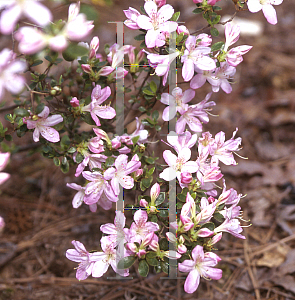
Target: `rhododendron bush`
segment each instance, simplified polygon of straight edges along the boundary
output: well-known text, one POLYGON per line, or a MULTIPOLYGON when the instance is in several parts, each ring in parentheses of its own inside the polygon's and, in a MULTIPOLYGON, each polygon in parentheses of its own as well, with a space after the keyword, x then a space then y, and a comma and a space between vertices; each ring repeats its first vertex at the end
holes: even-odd
MULTIPOLYGON (((80 10, 80 2, 68 5, 68 16, 66 20, 56 20, 44 3, 33 0, 5 0, 0 3, 0 30, 3 35, 12 36, 14 43, 14 50, 6 48, 0 51, 0 98, 5 106, 8 93, 13 94, 14 104, 5 116, 7 127, 0 123, 0 139, 6 143, 18 138, 29 136, 38 144, 41 152, 65 173, 75 167, 75 175, 66 186, 76 191, 72 204, 75 209, 87 204, 91 212, 116 208, 113 222, 101 225, 101 249, 90 251, 79 241, 72 241, 73 247, 66 251, 66 257, 78 264, 76 275, 78 280, 85 280, 88 276, 101 277, 106 273, 110 265, 118 278, 128 277, 135 263, 140 275, 146 277, 151 272, 166 272, 171 280, 183 275, 185 279, 184 290, 192 294, 198 287, 201 278, 219 280, 222 276, 222 271, 218 266, 220 259, 217 253, 218 243, 224 234, 230 234, 239 239, 246 239, 242 233, 242 212, 239 202, 242 195, 226 185, 221 165, 236 165, 236 154, 241 148, 242 141, 233 123, 232 137, 226 137, 222 130, 214 135, 205 129, 216 103, 210 99, 213 93, 231 93, 235 73, 244 56, 252 49, 251 45, 235 45, 240 35, 240 26, 231 24, 232 18, 225 22, 220 22, 221 0, 195 0, 196 28, 198 28, 198 16, 209 24, 196 32, 189 32, 184 23, 178 22, 180 15, 166 0, 142 1, 140 11, 129 6, 126 0, 125 20, 116 23, 118 41, 112 45, 100 45, 100 36, 92 36, 94 25, 80 10), (136 46, 123 44, 123 21, 125 34, 136 30, 135 42, 136 46), (136 125, 135 132, 126 131, 131 113, 136 125), (210 92, 203 99, 198 92, 203 86, 210 87, 210 92), (46 63, 47 67, 43 72, 38 72, 36 66, 46 63), (217 23, 224 25, 224 37, 216 27, 217 23), (77 88, 78 94, 69 92, 68 86, 77 88), (66 62, 72 62, 64 68, 57 68, 66 62), (180 78, 184 85, 176 84, 180 78)), ((233 5, 237 11, 249 9, 252 13, 262 10, 267 21, 272 24, 278 23, 274 5, 282 4, 282 0, 249 0, 245 3, 241 1, 234 1, 233 5)), ((8 162, 10 153, 0 153, 0 172, 8 162)), ((1 172, 0 185, 9 178, 9 174, 1 172)), ((5 224, 0 216, 1 227, 5 224)))

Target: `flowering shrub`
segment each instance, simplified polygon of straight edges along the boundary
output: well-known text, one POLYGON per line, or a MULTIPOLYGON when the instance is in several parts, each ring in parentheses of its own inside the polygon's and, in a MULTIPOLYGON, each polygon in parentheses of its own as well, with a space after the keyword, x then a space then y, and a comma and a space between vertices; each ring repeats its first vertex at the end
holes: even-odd
MULTIPOLYGON (((116 202, 117 208, 114 222, 101 225, 101 251, 88 251, 80 241, 72 241, 74 248, 66 251, 66 258, 79 263, 76 274, 77 280, 84 280, 89 276, 100 277, 107 272, 109 265, 119 276, 128 277, 130 268, 137 260, 139 275, 146 277, 153 266, 156 272, 163 271, 173 278, 173 270, 188 273, 183 290, 192 294, 198 287, 201 278, 219 280, 222 276, 222 270, 215 267, 221 259, 213 250, 225 231, 237 238, 244 239, 240 222, 242 212, 239 203, 242 196, 232 188, 227 189, 220 165, 236 165, 234 154, 240 150, 241 138, 236 136, 238 128, 228 140, 222 130, 214 136, 209 132, 203 132, 203 126, 209 122, 209 112, 217 104, 209 98, 221 89, 227 94, 232 92, 231 81, 244 56, 253 47, 246 45, 232 47, 239 39, 240 27, 228 21, 225 25, 225 40, 213 43, 213 38, 220 34, 214 25, 220 24, 218 0, 194 0, 196 7, 193 13, 202 14, 210 29, 210 35, 205 33, 190 33, 186 27, 177 23, 180 13, 164 0, 146 1, 140 12, 131 6, 124 11, 126 18, 124 24, 131 30, 141 31, 134 39, 142 42, 139 50, 131 45, 105 45, 105 54, 99 53, 100 45, 99 37, 94 36, 89 45, 84 42, 94 26, 80 10, 80 3, 70 3, 67 21, 52 22, 52 13, 43 4, 33 0, 12 0, 1 3, 0 30, 3 34, 12 34, 18 42, 18 54, 6 48, 0 54, 0 99, 5 100, 4 89, 15 95, 15 110, 4 117, 19 138, 31 133, 34 141, 39 143, 44 156, 48 158, 66 174, 71 166, 76 166, 75 176, 86 179, 84 184, 68 183, 68 187, 77 191, 72 202, 74 209, 85 203, 93 213, 98 209, 110 210, 116 202), (126 119, 130 111, 137 112, 135 132, 127 134, 126 119), (174 84, 172 78, 176 79, 176 66, 182 68, 181 76, 191 87, 184 90, 174 84), (57 77, 55 66, 64 61, 78 61, 57 77), (203 99, 197 99, 196 90, 202 87, 208 82, 213 90, 203 99), (165 142, 169 148, 160 153, 151 152, 151 144, 165 142), (169 122, 170 133, 161 142, 156 140, 165 125, 169 122), (36 26, 16 26, 22 17, 28 17, 36 26), (124 211, 133 211, 133 219, 130 226, 126 226, 124 211), (36 72, 35 66, 44 63, 48 65, 43 73, 36 72), (65 93, 67 86, 78 88, 78 93, 65 93), (154 108, 157 102, 164 104, 161 114, 154 108), (120 209, 123 202, 123 189, 125 198, 133 202, 120 209), (25 79, 24 72, 28 72, 31 77, 30 83, 25 79), (132 82, 129 87, 124 87, 123 80, 132 82), (125 93, 126 103, 119 97, 121 92, 125 93), (84 122, 89 125, 87 130, 80 129, 84 122), (219 191, 218 184, 222 178, 223 188, 219 191), (173 206, 179 217, 172 217, 173 206)), ((247 5, 251 12, 262 10, 268 22, 275 25, 277 18, 273 5, 281 4, 283 0, 248 0, 247 5)), ((1 122, 0 127, 0 139, 9 141, 13 138, 1 122)), ((2 153, 0 167, 1 172, 9 157, 9 153, 2 153)), ((1 183, 9 177, 6 173, 1 173, 1 183)), ((238 1, 237 9, 241 9, 244 4, 238 1)))

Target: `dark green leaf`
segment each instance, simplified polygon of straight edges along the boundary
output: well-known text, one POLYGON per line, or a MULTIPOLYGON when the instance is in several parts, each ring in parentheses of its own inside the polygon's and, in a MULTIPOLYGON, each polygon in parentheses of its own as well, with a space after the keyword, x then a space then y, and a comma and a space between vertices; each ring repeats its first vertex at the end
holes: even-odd
POLYGON ((155 206, 158 206, 164 202, 165 198, 165 192, 160 192, 160 193, 156 200, 155 201, 155 206))
POLYGON ((219 11, 223 9, 222 8, 218 6, 213 6, 213 10, 215 11, 219 11))
POLYGON ((146 89, 142 91, 144 92, 143 93, 147 95, 153 96, 154 94, 155 93, 147 89, 146 89))
POLYGON ((61 167, 61 171, 64 173, 67 173, 69 170, 69 164, 68 160, 65 164, 61 164, 60 169, 61 167))
POLYGON ((15 110, 14 108, 14 112, 17 116, 24 117, 28 116, 30 115, 28 111, 26 109, 20 108, 16 108, 15 110))
POLYGON ((122 258, 118 263, 118 269, 127 269, 131 267, 135 262, 136 261, 136 257, 134 256, 129 256, 122 258))
POLYGON ((38 103, 37 109, 36 107, 35 114, 39 115, 37 114, 39 114, 44 110, 45 104, 44 103, 40 103, 39 105, 38 103))
POLYGON ((109 157, 106 159, 105 166, 108 167, 109 167, 113 166, 115 159, 114 157, 109 157))
POLYGON ((90 50, 82 46, 75 44, 70 44, 64 52, 62 52, 63 58, 67 61, 72 61, 76 59, 77 57, 82 56, 88 54, 89 51, 90 50))
POLYGON ((146 260, 149 265, 153 266, 157 266, 159 263, 156 257, 156 253, 154 252, 148 252, 146 256, 146 260))
POLYGON ((150 84, 150 88, 155 94, 157 90, 157 86, 155 82, 153 81, 151 81, 150 84))
POLYGON ((164 209, 161 209, 159 213, 160 216, 164 218, 168 217, 168 210, 164 209))
POLYGON ((157 125, 155 127, 156 131, 160 131, 161 130, 161 126, 157 125))
POLYGON ((224 220, 224 216, 221 214, 217 212, 218 213, 214 213, 213 217, 215 217, 213 218, 220 222, 223 222, 224 220))
POLYGON ((192 11, 192 12, 196 14, 202 13, 203 11, 203 9, 201 8, 197 8, 192 11))
POLYGON ((60 161, 56 156, 55 158, 54 156, 53 161, 55 165, 55 166, 59 166, 60 165, 60 161))
POLYGON ((211 28, 210 32, 212 36, 217 37, 219 35, 219 31, 215 28, 213 28, 215 27, 211 28))
POLYGON ((71 154, 76 152, 77 149, 75 147, 71 147, 70 150, 69 148, 67 152, 71 154))
POLYGON ((215 227, 214 223, 210 222, 207 222, 207 223, 201 226, 201 228, 207 228, 212 231, 214 231, 215 227))
POLYGON ((9 135, 5 135, 5 140, 10 141, 14 140, 13 139, 12 136, 8 134, 9 135))
POLYGON ((140 34, 134 37, 134 39, 138 41, 146 40, 145 39, 145 34, 140 34))
POLYGON ((146 261, 147 260, 141 260, 139 263, 138 270, 139 274, 144 277, 148 277, 147 276, 149 272, 149 267, 146 261))
POLYGON ((41 60, 38 60, 34 61, 34 63, 30 66, 32 67, 37 66, 43 63, 43 61, 41 60))
POLYGON ((170 248, 169 247, 168 240, 166 238, 162 238, 159 242, 160 249, 166 251, 170 248))
POLYGON ((156 109, 154 112, 153 110, 152 117, 153 119, 157 120, 159 117, 159 113, 156 109))
POLYGON ((151 222, 157 223, 158 221, 158 219, 156 215, 152 215, 150 219, 151 222))
POLYGON ((76 160, 76 163, 81 163, 83 161, 84 157, 81 153, 77 153, 75 160, 76 160))
POLYGON ((163 261, 161 261, 160 264, 162 271, 167 274, 169 273, 169 264, 167 262, 163 261))
POLYGON ((218 42, 212 45, 211 48, 212 51, 217 51, 221 49, 223 49, 224 45, 224 43, 225 42, 221 41, 219 42, 218 42))

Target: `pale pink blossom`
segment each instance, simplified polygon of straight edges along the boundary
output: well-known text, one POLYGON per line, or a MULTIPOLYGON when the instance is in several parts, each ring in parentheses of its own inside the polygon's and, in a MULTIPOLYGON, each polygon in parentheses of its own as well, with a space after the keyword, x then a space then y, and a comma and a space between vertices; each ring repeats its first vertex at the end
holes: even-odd
POLYGON ((93 269, 94 263, 104 258, 102 254, 102 253, 99 252, 89 253, 81 242, 73 240, 72 243, 74 245, 75 249, 68 249, 66 252, 66 256, 69 260, 80 263, 79 264, 76 274, 76 278, 79 280, 85 280, 92 273, 93 269))
POLYGON ((182 92, 182 88, 177 87, 172 90, 172 96, 168 93, 163 93, 160 101, 164 104, 169 106, 164 109, 162 117, 164 121, 168 121, 174 118, 176 114, 177 110, 178 112, 189 109, 188 108, 188 104, 187 103, 191 101, 195 96, 195 92, 191 89, 185 90, 187 91, 182 92))
POLYGON ((142 29, 148 30, 145 37, 145 42, 148 48, 159 47, 164 46, 165 42, 160 36, 161 32, 174 32, 177 28, 177 22, 167 21, 174 15, 174 10, 172 6, 168 4, 162 6, 159 10, 155 2, 150 1, 145 3, 144 8, 148 16, 142 15, 139 16, 136 21, 138 26, 142 29))
POLYGON ((212 70, 216 68, 215 61, 209 57, 211 50, 209 47, 201 46, 197 46, 197 36, 189 36, 185 42, 186 50, 181 58, 181 62, 183 62, 182 76, 185 81, 190 81, 194 74, 194 66, 202 70, 212 70))
POLYGON ((236 165, 236 162, 233 155, 233 151, 238 151, 242 140, 240 137, 235 139, 234 138, 238 130, 237 127, 236 129, 233 133, 233 134, 232 138, 227 141, 225 141, 225 133, 221 131, 215 135, 215 140, 213 144, 211 145, 210 149, 210 153, 212 156, 212 162, 216 162, 220 161, 227 165, 236 165))
POLYGON ((128 10, 123 10, 124 13, 127 18, 127 20, 123 23, 129 28, 135 30, 140 28, 137 24, 137 20, 138 18, 141 14, 135 9, 131 7, 130 6, 128 10))
POLYGON ((198 166, 196 162, 192 161, 189 161, 191 156, 191 150, 187 148, 184 148, 179 152, 177 156, 170 151, 171 150, 165 150, 163 153, 163 157, 165 161, 168 165, 169 167, 165 169, 160 173, 159 177, 167 181, 171 181, 177 177, 179 182, 181 182, 181 173, 184 172, 194 173, 198 170, 198 166))
POLYGON ((37 115, 33 116, 32 118, 27 120, 27 128, 30 129, 35 129, 33 133, 33 140, 38 143, 40 134, 47 140, 51 142, 57 142, 61 139, 57 130, 50 127, 62 122, 63 122, 63 117, 60 115, 53 115, 49 117, 48 118, 49 113, 49 109, 46 105, 42 112, 37 115))
POLYGON ((168 143, 166 144, 174 148, 174 150, 178 153, 184 148, 192 148, 196 143, 198 139, 198 135, 196 134, 191 135, 190 131, 186 131, 183 133, 179 135, 178 135, 174 132, 171 131, 168 135, 167 138, 168 143))
POLYGON ((140 168, 142 162, 138 161, 132 160, 128 162, 128 156, 125 154, 120 154, 117 158, 114 163, 115 167, 108 168, 105 172, 104 175, 106 179, 111 180, 111 185, 113 190, 116 195, 119 195, 120 191, 120 184, 124 189, 129 189, 133 188, 134 184, 134 180, 131 176, 127 175, 135 171, 140 168))
POLYGON ((130 242, 134 243, 135 242, 141 243, 141 242, 145 237, 148 233, 154 232, 159 230, 160 229, 158 224, 153 222, 148 222, 148 217, 147 212, 141 209, 140 209, 135 212, 133 219, 135 221, 131 224, 129 233, 130 235, 130 242))
POLYGON ((0 31, 4 34, 11 34, 13 31, 18 21, 22 15, 29 18, 33 22, 43 27, 50 23, 52 20, 52 15, 49 9, 41 4, 35 0, 1 0, 0 6, 0 10, 4 8, 1 15, 0 20, 0 31))
POLYGON ((220 269, 213 268, 221 259, 215 253, 209 252, 204 253, 203 246, 197 245, 192 251, 192 260, 186 260, 178 264, 178 269, 182 272, 190 272, 186 279, 184 286, 184 290, 188 293, 192 293, 196 291, 199 285, 200 280, 201 276, 207 279, 219 280, 222 276, 222 270, 220 269))
POLYGON ((0 101, 4 95, 4 88, 13 94, 18 94, 22 91, 25 86, 25 78, 18 74, 25 72, 26 68, 26 63, 17 59, 16 58, 16 54, 12 51, 6 48, 0 52, 0 101))
POLYGON ((219 226, 214 229, 214 233, 227 232, 238 238, 245 239, 245 236, 244 236, 240 234, 243 230, 238 219, 225 219, 225 221, 219 226))
POLYGON ((73 208, 77 208, 81 206, 84 200, 85 192, 85 187, 83 187, 75 183, 67 183, 66 185, 71 188, 78 191, 75 195, 72 201, 72 204, 73 208))
MULTIPOLYGON (((0 153, 0 171, 1 171, 5 168, 9 161, 10 155, 10 153, 8 152, 4 153, 0 153)), ((4 172, 0 172, 0 185, 4 183, 4 182, 10 178, 10 174, 4 172)))
POLYGON ((261 8, 265 17, 269 23, 275 25, 277 22, 277 18, 276 11, 273 6, 274 5, 279 5, 284 1, 282 0, 248 0, 247 3, 248 8, 250 12, 255 13, 261 10, 261 8))
POLYGON ((114 109, 108 105, 100 105, 105 101, 106 101, 111 94, 111 90, 108 86, 102 89, 100 85, 96 85, 96 86, 93 90, 91 96, 91 103, 81 109, 85 112, 90 112, 92 118, 95 122, 97 126, 101 125, 99 120, 98 117, 105 119, 111 119, 115 117, 116 113, 114 109))

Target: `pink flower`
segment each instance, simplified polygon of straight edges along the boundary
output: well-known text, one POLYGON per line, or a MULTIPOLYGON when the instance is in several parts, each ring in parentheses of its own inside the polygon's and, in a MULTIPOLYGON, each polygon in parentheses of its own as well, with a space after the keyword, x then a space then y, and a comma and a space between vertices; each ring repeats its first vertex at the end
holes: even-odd
POLYGON ((155 71, 156 75, 161 76, 163 76, 163 85, 164 87, 167 81, 170 65, 174 59, 176 59, 180 54, 180 53, 177 49, 175 52, 167 55, 162 55, 151 53, 145 51, 146 55, 147 53, 147 58, 149 62, 152 67, 155 67, 155 71))
POLYGON ((271 5, 278 5, 282 3, 284 1, 282 0, 248 0, 247 3, 248 8, 251 13, 254 13, 260 11, 262 8, 263 13, 265 17, 269 23, 275 25, 277 22, 277 17, 276 12, 273 6, 271 5))
POLYGON ((187 148, 183 148, 178 154, 178 157, 169 150, 165 150, 163 153, 163 157, 165 161, 169 166, 169 167, 165 169, 160 173, 159 177, 167 181, 171 181, 177 177, 180 184, 181 182, 181 173, 184 172, 194 173, 198 170, 198 166, 196 162, 190 161, 189 162, 191 155, 191 150, 187 148))
POLYGON ((69 260, 80 263, 77 269, 76 278, 79 280, 84 280, 90 275, 91 275, 93 268, 95 262, 100 260, 103 259, 103 255, 99 252, 89 253, 81 242, 73 240, 72 243, 76 249, 68 249, 66 252, 66 256, 69 260))
POLYGON ((208 56, 210 54, 211 50, 209 47, 201 46, 196 47, 197 43, 197 37, 195 36, 189 36, 186 41, 185 43, 186 49, 184 52, 184 54, 181 58, 181 62, 183 62, 182 75, 184 80, 186 81, 190 81, 194 74, 194 66, 195 66, 202 70, 212 70, 216 68, 216 65, 214 60, 208 56))
POLYGON ((214 233, 227 232, 238 238, 245 239, 245 236, 244 236, 240 234, 243 230, 240 224, 239 220, 235 219, 226 219, 222 224, 214 229, 214 233))
POLYGON ((79 105, 79 100, 75 97, 73 97, 70 102, 70 103, 72 107, 79 107, 80 103, 79 105))
POLYGON ((36 1, 37 0, 21 0, 23 1, 15 0, 6 0, 0 2, 0 9, 5 8, 1 15, 0 22, 0 31, 4 34, 11 34, 13 31, 18 21, 23 14, 27 17, 32 21, 43 27, 52 21, 52 15, 49 9, 36 1))
POLYGON ((50 127, 62 122, 63 122, 63 117, 60 115, 53 115, 49 117, 48 118, 49 113, 49 109, 46 105, 42 112, 36 116, 33 116, 33 118, 27 120, 27 128, 30 129, 35 129, 33 133, 33 140, 38 143, 40 134, 47 140, 51 142, 58 142, 60 139, 58 131, 53 128, 50 127))
POLYGON ((18 94, 22 91, 25 86, 25 79, 18 73, 23 73, 26 69, 26 63, 22 61, 16 59, 16 54, 12 51, 6 48, 0 52, 0 101, 4 94, 4 88, 13 94, 18 94))
POLYGON ((167 137, 168 145, 174 148, 174 150, 178 153, 184 148, 191 148, 196 144, 198 137, 197 133, 192 135, 189 131, 185 131, 183 134, 179 135, 178 135, 174 132, 170 132, 167 137))
POLYGON ((140 15, 137 19, 137 25, 142 29, 148 30, 145 38, 145 42, 148 48, 159 47, 164 46, 165 42, 161 37, 161 32, 174 32, 177 28, 177 22, 168 21, 174 13, 174 9, 171 5, 167 4, 163 6, 158 10, 157 4, 153 1, 145 2, 144 8, 148 16, 140 15))
POLYGON ((71 188, 78 191, 75 195, 72 201, 73 208, 77 208, 81 206, 84 200, 85 192, 85 187, 83 187, 75 183, 67 183, 66 185, 71 188))
MULTIPOLYGON (((5 168, 8 163, 10 157, 10 153, 8 152, 6 153, 0 153, 0 171, 1 171, 5 168)), ((10 174, 4 172, 0 172, 0 185, 4 183, 4 182, 10 178, 10 174)))
POLYGON ((128 156, 125 154, 120 154, 115 161, 115 167, 110 168, 105 171, 104 175, 107 180, 111 180, 111 185, 116 195, 119 195, 120 191, 120 185, 124 188, 129 189, 133 188, 134 184, 134 180, 131 176, 127 175, 135 171, 140 168, 141 164, 141 162, 132 160, 128 162, 128 156))
POLYGON ((150 193, 151 201, 153 204, 155 200, 156 200, 160 193, 160 185, 157 183, 155 183, 151 188, 150 193))
MULTIPOLYGON (((127 269, 123 270, 117 269, 117 261, 124 257, 117 257, 120 253, 120 251, 115 250, 113 242, 111 238, 107 236, 105 236, 101 238, 101 247, 103 252, 97 252, 97 256, 99 254, 101 259, 96 261, 94 265, 93 264, 92 275, 94 277, 100 277, 104 275, 107 271, 110 265, 111 265, 114 271, 122 276, 128 276, 129 274, 129 270, 127 269)), ((124 248, 124 256, 126 255, 126 252, 124 248)))
POLYGON ((170 105, 164 109, 162 117, 164 121, 168 121, 174 118, 176 114, 177 110, 178 112, 189 109, 188 108, 188 104, 187 103, 191 101, 195 96, 195 92, 191 89, 187 90, 183 93, 181 88, 178 87, 174 88, 171 95, 167 93, 163 93, 161 97, 161 102, 166 105, 170 105))
POLYGON ((91 205, 96 203, 103 207, 103 208, 107 210, 111 208, 112 204, 112 202, 116 202, 119 198, 115 194, 111 186, 108 182, 106 178, 99 172, 95 171, 96 172, 85 171, 81 173, 85 179, 89 181, 89 182, 86 186, 85 192, 84 201, 86 204, 91 205))
POLYGON ((237 128, 236 128, 231 139, 227 141, 225 141, 225 133, 221 131, 215 135, 215 141, 210 148, 210 153, 212 156, 212 162, 216 162, 220 161, 227 165, 236 165, 236 162, 233 156, 233 151, 238 151, 241 143, 241 139, 240 137, 235 139, 234 138, 238 130, 237 128))
POLYGON ((186 279, 184 286, 184 290, 188 293, 192 293, 196 291, 199 285, 200 277, 205 277, 203 278, 208 279, 219 280, 222 276, 222 270, 220 269, 213 268, 221 259, 216 254, 212 252, 207 252, 204 254, 203 246, 197 245, 192 251, 192 260, 186 260, 178 264, 178 267, 181 272, 190 272, 186 279))
POLYGON ((102 106, 101 104, 111 95, 111 90, 108 86, 102 89, 100 85, 96 85, 92 92, 91 97, 92 102, 86 106, 82 108, 82 111, 90 112, 92 118, 95 122, 97 126, 101 125, 99 120, 98 117, 105 119, 110 119, 114 118, 116 114, 115 109, 107 105, 102 106))
POLYGON ((140 28, 137 24, 137 20, 138 18, 141 14, 135 9, 131 7, 128 8, 130 9, 124 11, 125 16, 128 18, 124 23, 128 28, 135 30, 140 28))
POLYGON ((148 216, 146 211, 140 209, 135 212, 134 217, 134 221, 131 225, 129 232, 130 236, 130 242, 136 242, 141 243, 141 241, 145 238, 148 233, 154 232, 159 230, 159 225, 156 223, 152 222, 148 222, 148 216))
POLYGON ((112 239, 114 243, 114 246, 116 246, 123 240, 124 243, 127 242, 127 236, 129 231, 127 228, 123 228, 125 227, 126 218, 123 212, 119 211, 116 211, 116 216, 114 220, 114 224, 110 223, 105 224, 100 226, 100 230, 104 233, 109 235, 110 239, 112 239))

